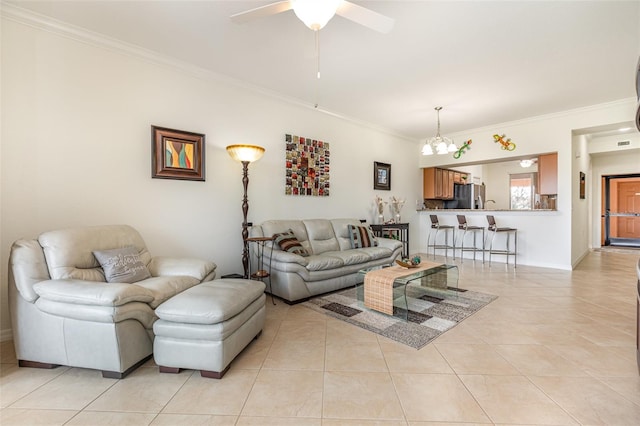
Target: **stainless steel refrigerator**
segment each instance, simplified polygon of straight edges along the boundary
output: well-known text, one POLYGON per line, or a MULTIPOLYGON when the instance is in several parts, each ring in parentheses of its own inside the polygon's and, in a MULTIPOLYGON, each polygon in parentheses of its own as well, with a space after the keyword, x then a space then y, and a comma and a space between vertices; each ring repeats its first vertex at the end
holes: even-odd
POLYGON ((484 207, 485 197, 485 185, 469 184, 454 184, 454 196, 453 200, 445 201, 445 208, 450 209, 481 209, 484 207))

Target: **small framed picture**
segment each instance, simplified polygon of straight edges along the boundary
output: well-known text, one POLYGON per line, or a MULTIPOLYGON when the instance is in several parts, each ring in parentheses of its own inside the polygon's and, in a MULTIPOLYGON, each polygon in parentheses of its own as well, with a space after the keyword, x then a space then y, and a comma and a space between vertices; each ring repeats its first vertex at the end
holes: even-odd
POLYGON ((205 155, 204 145, 206 135, 197 133, 165 128, 151 125, 152 139, 152 178, 205 181, 204 159, 205 155))
POLYGON ((374 162, 374 190, 391 190, 391 165, 386 163, 374 162))
POLYGON ((579 172, 579 195, 580 199, 585 199, 586 197, 585 184, 586 178, 585 173, 581 172, 579 172))

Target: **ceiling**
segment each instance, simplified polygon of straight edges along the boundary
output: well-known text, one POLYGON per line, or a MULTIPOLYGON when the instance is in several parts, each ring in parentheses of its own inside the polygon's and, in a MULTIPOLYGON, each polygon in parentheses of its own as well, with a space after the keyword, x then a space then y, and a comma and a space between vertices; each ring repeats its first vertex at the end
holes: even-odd
POLYGON ((265 91, 352 119, 365 122, 412 139, 422 139, 436 133, 436 106, 442 106, 441 119, 443 134, 636 96, 634 72, 640 52, 640 1, 582 1, 357 1, 353 2, 395 19, 395 26, 389 34, 381 34, 336 15, 320 32, 321 80, 316 79, 315 35, 291 11, 241 24, 231 22, 229 15, 270 3, 266 1, 4 1, 8 3, 190 63, 265 91))

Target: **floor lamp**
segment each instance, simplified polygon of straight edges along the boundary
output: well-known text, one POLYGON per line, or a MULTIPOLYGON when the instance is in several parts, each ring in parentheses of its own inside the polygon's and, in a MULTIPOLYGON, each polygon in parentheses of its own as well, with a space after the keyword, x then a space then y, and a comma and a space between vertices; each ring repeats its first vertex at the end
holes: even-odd
POLYGON ((248 239, 248 223, 247 219, 248 209, 248 205, 247 190, 249 181, 248 174, 248 167, 249 163, 256 161, 262 157, 265 151, 263 147, 252 145, 245 145, 239 144, 227 146, 226 150, 233 160, 241 162, 243 167, 243 175, 242 180, 244 192, 242 203, 243 220, 242 225, 243 251, 242 258, 242 262, 244 270, 244 278, 248 279, 249 255, 247 237, 248 239))

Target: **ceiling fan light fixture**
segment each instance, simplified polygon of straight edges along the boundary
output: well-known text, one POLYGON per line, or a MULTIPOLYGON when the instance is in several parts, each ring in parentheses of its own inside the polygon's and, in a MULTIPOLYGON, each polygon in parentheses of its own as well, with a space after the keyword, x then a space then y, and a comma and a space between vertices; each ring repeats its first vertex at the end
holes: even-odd
POLYGON ((436 136, 431 138, 427 139, 423 147, 422 151, 422 155, 432 155, 434 152, 439 155, 450 153, 457 151, 458 149, 454 142, 451 138, 440 136, 440 124, 439 113, 442 107, 435 107, 437 114, 437 132, 436 136))
POLYGON ((343 0, 290 0, 291 5, 296 15, 306 26, 315 31, 322 29, 335 14, 342 1, 343 0))

